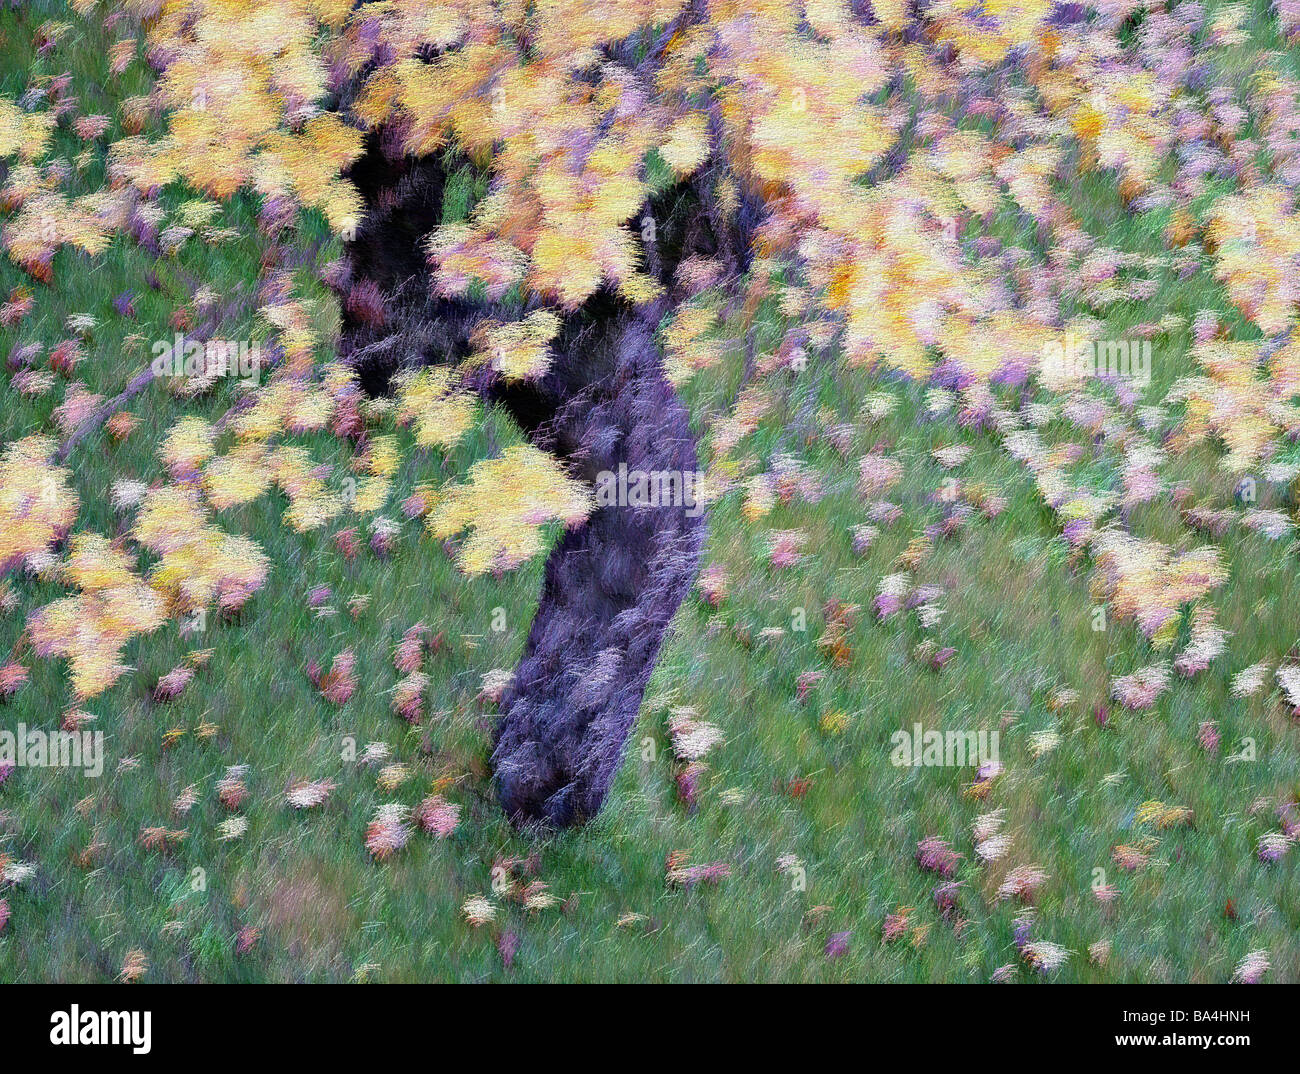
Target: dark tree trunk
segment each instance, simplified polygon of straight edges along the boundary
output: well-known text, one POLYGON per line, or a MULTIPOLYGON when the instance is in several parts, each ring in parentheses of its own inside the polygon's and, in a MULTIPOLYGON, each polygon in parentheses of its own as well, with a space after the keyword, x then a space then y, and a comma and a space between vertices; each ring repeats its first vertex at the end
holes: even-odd
MULTIPOLYGON (((684 501, 664 506, 600 506, 585 525, 566 534, 549 557, 540 603, 514 683, 504 698, 494 758, 502 806, 515 822, 540 820, 563 826, 593 816, 599 810, 613 780, 667 628, 695 576, 704 529, 700 504, 684 501)), ((572 335, 542 393, 556 402, 553 414, 535 433, 541 442, 569 459, 575 474, 594 483, 602 472, 617 474, 622 463, 629 472, 695 475, 698 458, 687 412, 664 377, 649 315, 631 309, 572 335), (579 369, 595 376, 572 376, 579 369)))
MULTIPOLYGON (((585 525, 566 533, 547 561, 540 604, 512 685, 504 697, 493 757, 502 808, 516 825, 540 820, 563 827, 595 816, 609 791, 666 631, 696 572, 705 527, 700 506, 683 500, 666 506, 600 506, 585 525)), ((485 371, 473 386, 488 399, 505 406, 534 442, 566 460, 574 476, 594 482, 603 470, 696 474, 697 454, 688 414, 664 375, 655 330, 680 297, 675 288, 675 269, 687 254, 719 259, 733 276, 744 269, 754 214, 748 206, 736 226, 717 226, 716 205, 701 179, 674 189, 646 207, 655 220, 657 238, 647 243, 647 266, 668 287, 665 299, 636 307, 603 290, 565 319, 549 372, 537 381, 509 386, 485 371)), ((366 391, 383 392, 393 373, 404 366, 455 361, 468 353, 468 337, 477 321, 496 312, 491 306, 433 297, 420 241, 438 221, 445 175, 437 157, 416 161, 386 154, 379 134, 350 174, 368 202, 367 219, 349 248, 348 273, 337 282, 344 293, 382 294, 382 310, 345 300, 343 356, 355 365, 366 391)))

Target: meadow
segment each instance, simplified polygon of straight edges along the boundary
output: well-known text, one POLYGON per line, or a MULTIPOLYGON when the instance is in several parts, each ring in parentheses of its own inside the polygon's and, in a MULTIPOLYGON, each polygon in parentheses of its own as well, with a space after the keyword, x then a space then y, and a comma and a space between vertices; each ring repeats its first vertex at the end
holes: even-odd
MULTIPOLYGON (((1220 438, 1177 439, 1190 406, 1176 386, 1202 371, 1193 352, 1211 319, 1225 339, 1264 340, 1198 243, 1170 248, 1171 208, 1136 209, 1112 171, 1100 167, 1053 190, 1118 271, 1067 265, 1060 315, 1100 340, 1149 340, 1150 384, 1130 388, 1100 377, 1072 395, 1034 381, 994 386, 983 412, 945 382, 844 359, 835 346, 795 364, 777 360, 791 320, 774 287, 742 328, 735 307, 711 331, 718 355, 681 385, 709 474, 720 475, 699 582, 675 618, 604 812, 576 830, 520 833, 503 816, 492 789, 493 673, 514 669, 537 605, 544 553, 513 570, 467 575, 453 548, 394 507, 525 440, 502 411, 489 411, 449 450, 409 445, 392 475, 382 550, 365 518, 302 532, 284 524, 278 491, 220 511, 220 527, 254 540, 270 563, 263 586, 235 613, 172 619, 125 645, 126 673, 97 697, 72 699, 66 661, 31 655, 28 615, 70 591, 46 562, 0 582, 0 650, 27 673, 0 708, 0 727, 56 728, 76 708, 105 736, 106 768, 98 780, 71 769, 16 767, 0 782, 0 981, 962 981, 1078 982, 1300 980, 1300 721, 1277 670, 1299 661, 1295 426, 1243 471, 1224 468, 1220 438), (1228 578, 1150 634, 1116 607, 1096 545, 1083 547, 1043 496, 1036 462, 1056 451, 1074 486, 1114 500, 1128 535, 1183 553, 1214 544, 1228 578), (998 732, 998 766, 894 764, 895 733, 914 728, 998 732), (1150 705, 1124 704, 1115 681, 1185 653, 1210 602, 1224 641, 1193 674, 1173 668, 1150 705), (406 832, 394 853, 375 853, 377 811, 396 802, 417 818, 430 795, 452 808, 448 825, 406 832), (414 627, 422 674, 418 724, 395 714, 396 652, 414 627), (320 676, 342 652, 354 654, 355 683, 330 700, 320 676), (327 781, 332 791, 314 808, 295 808, 285 797, 301 781, 327 781), (1010 423, 1037 435, 1032 466, 1016 456, 1010 423), (1251 512, 1278 512, 1282 533, 1240 523, 1251 512), (1189 524, 1189 505, 1220 512, 1213 530, 1189 524), (194 671, 170 698, 158 682, 180 666, 194 671), (1263 662, 1262 684, 1247 693, 1236 677, 1263 662), (1132 497, 1135 472, 1156 491, 1132 497)), ((0 377, 0 445, 39 433, 67 441, 69 385, 111 400, 149 365, 151 343, 210 316, 217 338, 274 342, 257 289, 267 264, 285 265, 309 319, 336 319, 339 301, 322 281, 342 242, 318 213, 269 235, 247 190, 215 204, 176 182, 157 195, 164 224, 203 220, 163 256, 119 234, 95 256, 64 246, 53 258, 54 287, 0 257, 0 296, 30 290, 31 312, 0 329, 0 351, 79 340, 75 377, 24 392, 13 362, 0 377)), ((50 0, 0 9, 0 96, 14 100, 68 73, 78 113, 110 116, 108 129, 89 142, 61 121, 44 159, 67 161, 64 188, 74 196, 102 188, 125 100, 148 93, 154 76, 142 57, 113 71, 114 29, 50 0)), ((122 440, 97 427, 72 445, 65 460, 81 501, 74 529, 125 538, 134 518, 121 482, 168 483, 159 445, 182 416, 228 421, 242 390, 227 381, 192 399, 152 383, 120 404, 139 424, 122 440)), ((1215 82, 1248 101, 1261 64, 1300 80, 1300 51, 1270 5, 1204 3, 1208 21, 1227 9, 1234 34, 1207 54, 1215 82)), ((1007 200, 960 239, 1045 257, 1044 230, 1007 200)), ((295 440, 338 477, 354 462, 341 439, 319 429, 295 440)), ((1240 178, 1210 172, 1196 196, 1206 213, 1240 178)), ((1252 112, 1238 136, 1262 139, 1252 112)))

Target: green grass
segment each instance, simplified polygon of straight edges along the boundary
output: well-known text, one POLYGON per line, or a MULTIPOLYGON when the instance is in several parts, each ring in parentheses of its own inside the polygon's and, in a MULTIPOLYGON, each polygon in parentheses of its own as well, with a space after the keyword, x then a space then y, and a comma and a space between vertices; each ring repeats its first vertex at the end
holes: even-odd
MULTIPOLYGON (((777 453, 795 454, 823 480, 824 499, 779 505, 757 525, 744 519, 738 491, 712 507, 706 561, 726 568, 732 588, 719 610, 688 598, 661 658, 606 811, 584 829, 539 838, 513 832, 494 803, 487 764, 493 709, 478 697, 482 674, 517 662, 536 603, 543 558, 501 578, 466 579, 440 546, 407 522, 392 558, 344 561, 324 531, 303 537, 282 524, 278 493, 218 516, 221 527, 256 539, 273 563, 268 583, 233 624, 211 616, 201 636, 183 640, 173 622, 127 649, 133 671, 88 707, 107 736, 108 768, 100 781, 59 769, 20 769, 0 790, 0 852, 38 864, 32 880, 5 892, 13 917, 0 937, 0 981, 113 980, 131 949, 147 953, 149 981, 377 980, 981 981, 1017 958, 1012 932, 1021 905, 995 897, 1007 865, 1035 863, 1050 875, 1038 896, 1036 933, 1075 952, 1053 979, 1071 981, 1224 981, 1247 950, 1268 949, 1273 980, 1300 981, 1300 889, 1295 852, 1269 867, 1255 857, 1257 841, 1277 820, 1251 804, 1300 791, 1300 732, 1269 688, 1252 700, 1229 697, 1229 675, 1261 658, 1275 661, 1296 645, 1300 582, 1294 546, 1235 531, 1220 542, 1233 576, 1213 600, 1231 637, 1229 654, 1190 681, 1179 678, 1153 711, 1093 719, 1113 677, 1153 661, 1152 649, 1129 624, 1093 631, 1088 563, 1072 559, 1026 473, 990 435, 925 417, 924 388, 828 361, 766 380, 775 405, 735 453, 760 473, 777 453), (943 585, 946 615, 933 635, 959 652, 941 674, 910 657, 924 633, 910 614, 876 624, 868 609, 880 578, 939 509, 929 498, 946 477, 929 451, 958 442, 974 450, 956 474, 1004 493, 1008 510, 936 545, 915 581, 943 585), (982 803, 966 793, 971 769, 892 767, 890 734, 912 726, 1000 729, 1004 773, 982 803), (366 854, 365 827, 380 802, 415 804, 444 776, 463 823, 445 842, 417 834, 403 852, 380 864, 366 854), (411 729, 389 711, 393 644, 421 619, 448 642, 431 661, 425 725, 411 729), (853 553, 849 527, 864 520, 855 459, 881 441, 907 468, 890 496, 904 511, 864 557, 853 553), (693 814, 678 800, 667 718, 674 705, 689 705, 723 730, 693 814), (494 863, 529 857, 562 906, 531 914, 501 898, 495 924, 471 929, 460 910, 469 895, 492 892, 494 863), (960 928, 940 917, 915 844, 936 834, 961 853, 960 928), (1122 873, 1110 852, 1147 834, 1133 815, 1150 798, 1192 808, 1193 824, 1159 832, 1147 867, 1122 873), (354 647, 363 685, 344 707, 326 704, 304 669, 354 647), (222 843, 214 782, 233 764, 249 765, 246 835, 222 843), (861 604, 846 667, 832 667, 816 646, 829 599, 861 604), (391 795, 343 752, 383 740, 417 775, 391 795), (999 864, 977 867, 969 825, 990 809, 1004 809, 1011 848, 999 864), (680 849, 693 862, 727 861, 733 873, 716 886, 676 889, 665 882, 665 856, 680 849), (215 650, 188 690, 167 705, 151 700, 152 685, 196 646, 215 650), (785 572, 767 568, 763 540, 767 529, 806 529, 808 559, 785 572), (282 799, 293 778, 332 778, 339 786, 325 808, 297 814, 282 799), (186 828, 189 837, 169 855, 144 850, 137 835, 151 824, 186 828), (898 396, 897 410, 871 427, 857 415, 862 395, 882 389, 898 396), (881 942, 883 917, 903 905, 922 930, 893 945, 881 942), (858 422, 847 461, 819 433, 833 422, 858 422), (1204 719, 1218 720, 1225 747, 1214 757, 1196 743, 1204 719), (1121 891, 1109 910, 1091 896, 1097 868, 1121 891), (171 817, 171 801, 190 784, 201 796, 186 820, 171 817), (1046 701, 1056 685, 1079 690, 1078 704, 1054 714, 1046 701), (801 860, 808 880, 802 891, 775 864, 785 854, 801 860), (1056 749, 1035 759, 1029 736, 1052 729, 1062 737, 1056 749), (330 586, 332 616, 308 608, 309 589, 330 586), (249 925, 262 933, 251 952, 237 957, 234 937, 249 925), (1114 947, 1105 967, 1089 963, 1087 947, 1104 938, 1114 947), (1226 760, 1245 737, 1256 741, 1255 762, 1226 760), (495 940, 508 931, 519 943, 508 969, 495 940), (848 953, 828 959, 827 938, 848 930, 848 953), (801 702, 795 685, 807 670, 825 675, 801 702), (829 712, 849 714, 841 734, 820 725, 829 712), (90 868, 73 861, 92 842, 103 846, 90 868), (346 602, 361 594, 370 605, 354 619, 346 602), (808 629, 790 629, 800 607, 808 629)), ((253 287, 265 244, 242 197, 223 216, 243 237, 220 248, 194 241, 161 266, 122 239, 95 262, 64 250, 31 318, 0 336, 0 354, 25 341, 58 342, 70 313, 99 319, 79 374, 95 391, 112 396, 148 358, 123 347, 127 334, 170 339, 169 317, 197 279, 224 295, 253 287), (129 289, 138 295, 133 323, 112 312, 111 297, 129 289)), ((124 445, 88 437, 69 459, 83 500, 77 528, 116 534, 124 525, 107 498, 114 479, 164 480, 155 444, 182 412, 218 419, 235 399, 229 386, 201 403, 182 404, 156 386, 132 404, 143 425, 124 445)), ((0 93, 21 94, 29 74, 73 73, 84 111, 113 113, 115 99, 148 89, 142 65, 109 76, 103 37, 81 20, 53 54, 33 61, 20 44, 58 3, 0 12, 0 93)), ((1069 195, 1084 226, 1122 250, 1157 254, 1163 216, 1128 214, 1107 177, 1092 177, 1069 195)), ((1117 305, 1103 318, 1111 339, 1137 324, 1211 308, 1236 321, 1207 271, 1183 281, 1166 268, 1150 303, 1117 305)), ((443 482, 521 436, 497 414, 451 454, 409 454, 392 503, 421 481, 443 482)), ((70 696, 61 662, 29 660, 33 679, 0 713, 0 726, 56 727, 70 696)), ((742 377, 736 354, 685 390, 699 429, 727 410, 742 377)), ((1226 506, 1233 490, 1208 447, 1168 461, 1163 477, 1193 483, 1226 506)), ((63 384, 45 399, 3 396, 0 441, 47 429, 63 384)), ((1164 498, 1133 513, 1133 532, 1185 547, 1199 544, 1164 498)), ((16 579, 19 609, 0 618, 0 652, 17 643, 29 610, 65 594, 56 584, 16 579)), ((1191 369, 1188 329, 1158 338, 1153 398, 1191 369)), ((1109 445, 1085 462, 1098 484, 1117 488, 1121 456, 1109 445)), ((304 440, 321 461, 346 463, 337 441, 323 436, 304 440)), ((94 190, 103 180, 102 161, 88 165, 74 186, 94 190)), ((0 294, 25 281, 21 271, 0 260, 0 294)), ((81 147, 62 130, 53 153, 71 156, 81 147)), ((231 339, 254 332, 252 318, 225 327, 231 339)), ((1274 489, 1261 506, 1295 507, 1274 489)), ((1044 435, 1062 441, 1072 430, 1058 421, 1044 435)), ((467 205, 473 178, 456 187, 467 205)))

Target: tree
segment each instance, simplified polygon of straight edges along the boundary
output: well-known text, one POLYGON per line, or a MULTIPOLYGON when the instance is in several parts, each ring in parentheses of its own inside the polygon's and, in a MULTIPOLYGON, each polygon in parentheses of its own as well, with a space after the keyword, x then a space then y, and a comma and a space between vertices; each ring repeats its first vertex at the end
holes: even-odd
MULTIPOLYGON (((1105 519, 1115 504, 1076 485, 1033 430, 1011 428, 992 388, 1039 378, 1069 392, 1074 373, 1043 368, 1040 357, 1065 327, 1078 278, 1103 280, 1108 267, 1053 189, 1057 181, 1105 171, 1133 211, 1167 207, 1171 249, 1201 235, 1232 301, 1271 342, 1263 376, 1253 342, 1197 341, 1206 375, 1179 387, 1189 414, 1176 443, 1224 439, 1233 471, 1265 456, 1275 438, 1294 428, 1296 230, 1285 145, 1293 83, 1269 71, 1257 88, 1260 133, 1278 146, 1273 174, 1236 160, 1246 191, 1207 212, 1193 184, 1165 183, 1161 164, 1187 134, 1183 104, 1196 87, 1188 69, 1160 59, 1169 45, 1233 40, 1231 19, 1120 5, 814 0, 375 0, 126 0, 124 12, 142 25, 158 88, 127 111, 129 135, 112 146, 109 188, 71 201, 36 168, 51 125, 0 101, 0 150, 19 158, 5 184, 7 251, 38 280, 51 282, 53 253, 64 245, 95 254, 120 230, 161 249, 186 237, 151 228, 158 191, 177 182, 217 199, 247 188, 262 196, 262 226, 273 230, 296 212, 320 212, 345 245, 332 281, 342 300, 337 360, 316 361, 322 342, 284 266, 267 266, 262 309, 275 331, 271 379, 226 424, 240 444, 213 459, 209 431, 187 425, 168 441, 170 470, 186 494, 151 493, 135 535, 141 546, 184 555, 168 527, 205 534, 206 512, 280 487, 292 501, 286 520, 301 530, 384 503, 394 460, 362 416, 362 396, 388 394, 422 446, 456 444, 487 404, 505 406, 535 446, 482 467, 425 513, 435 536, 474 531, 461 548, 464 570, 509 569, 537 550, 540 522, 564 521, 523 660, 505 697, 494 756, 503 804, 513 819, 573 823, 600 809, 666 628, 695 574, 703 522, 689 507, 592 506, 586 489, 609 470, 695 472, 698 452, 674 387, 720 359, 719 326, 738 337, 747 376, 832 353, 960 392, 962 422, 1000 427, 1074 545, 1092 548, 1117 611, 1157 630, 1177 619, 1155 580, 1175 572, 1182 604, 1223 582, 1215 557, 1116 538, 1105 519), (323 485, 305 451, 282 437, 325 427, 352 443, 365 477, 347 503, 323 485), (756 354, 751 319, 771 299, 791 324, 772 354, 756 354), (1006 212, 1026 234, 1015 254, 969 236, 1006 212), (140 133, 151 114, 167 118, 161 138, 140 133)), ((6 545, 6 564, 33 558, 66 533, 77 510, 56 463, 29 442, 4 457, 20 485, 51 484, 56 498, 6 545)), ((229 571, 180 593, 164 565, 152 584, 178 615, 214 600, 244 602, 261 582, 229 571)), ((64 405, 65 451, 119 403, 79 396, 64 405)), ((1140 497, 1145 462, 1134 458, 1130 498, 1140 497)), ((4 315, 21 317, 26 298, 15 293, 4 315)))

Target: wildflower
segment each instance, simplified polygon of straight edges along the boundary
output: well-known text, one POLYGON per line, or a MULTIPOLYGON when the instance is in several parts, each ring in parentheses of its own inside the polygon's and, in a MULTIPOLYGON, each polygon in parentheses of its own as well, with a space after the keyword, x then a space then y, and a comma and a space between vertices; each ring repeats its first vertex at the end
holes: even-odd
POLYGON ((507 971, 511 968, 519 947, 519 936, 512 930, 507 929, 498 937, 497 946, 503 965, 507 971))
POLYGON ((351 698, 358 684, 355 668, 356 660, 354 651, 350 648, 342 651, 334 657, 329 672, 318 677, 316 684, 323 698, 332 704, 343 705, 351 698))
POLYGON ((689 887, 702 883, 715 884, 731 875, 731 865, 721 862, 696 865, 688 865, 684 851, 674 851, 667 856, 666 865, 666 879, 670 885, 689 887))
POLYGON ((343 554, 344 558, 350 561, 355 559, 359 553, 358 532, 357 527, 350 527, 336 532, 333 537, 333 542, 336 548, 343 554))
POLYGON ((219 841, 231 841, 241 838, 247 831, 249 823, 246 817, 237 815, 222 821, 217 827, 219 841))
POLYGON ((776 860, 776 867, 779 872, 792 878, 798 875, 800 871, 804 869, 804 865, 803 861, 793 854, 782 854, 776 860))
POLYGON ((189 667, 182 665, 173 669, 159 679, 154 691, 154 700, 160 703, 174 698, 180 694, 194 677, 194 671, 189 667))
POLYGON ((65 340, 51 349, 48 360, 48 364, 51 370, 66 376, 72 375, 77 365, 84 361, 86 357, 81 343, 77 340, 65 340))
POLYGON ((1132 872, 1146 865, 1154 846, 1147 842, 1140 842, 1136 844, 1117 844, 1112 851, 1112 858, 1121 869, 1132 872))
POLYGON ((796 682, 796 698, 801 702, 805 701, 811 690, 817 686, 824 677, 824 673, 820 671, 806 671, 800 674, 796 682))
POLYGON ((11 386, 22 395, 31 398, 41 397, 49 393, 55 384, 53 374, 37 370, 23 370, 12 377, 11 386))
POLYGON ((314 808, 325 803, 335 788, 335 784, 329 780, 306 781, 300 780, 294 782, 286 792, 285 797, 289 805, 298 810, 314 808))
POLYGON ((893 912, 886 915, 882 930, 883 941, 889 943, 901 938, 910 928, 910 918, 913 908, 909 906, 900 906, 893 912))
POLYGON ((990 760, 980 765, 976 773, 976 778, 971 786, 970 791, 973 797, 982 799, 986 797, 993 783, 1001 774, 1003 770, 1001 763, 995 760, 990 760))
POLYGON ((428 676, 421 672, 413 672, 398 682, 393 690, 392 711, 412 725, 420 724, 423 713, 423 694, 429 682, 428 676))
POLYGON ((232 812, 238 810, 248 798, 249 794, 244 779, 248 771, 248 765, 235 765, 227 767, 225 776, 216 785, 219 800, 225 809, 232 812))
POLYGON ((953 851, 947 842, 931 835, 917 844, 916 859, 921 870, 938 873, 949 880, 955 873, 956 867, 962 856, 953 851))
POLYGON ((1242 525, 1270 540, 1276 541, 1289 534, 1293 527, 1291 520, 1280 511, 1270 510, 1250 509, 1243 513, 1241 520, 1242 525))
POLYGON ((897 573, 885 577, 881 580, 878 593, 873 602, 873 608, 878 620, 883 620, 901 609, 910 585, 909 575, 897 573))
POLYGON ((975 851, 980 860, 986 862, 995 862, 1005 855, 1011 844, 1010 838, 1004 834, 998 833, 990 835, 976 844, 975 851))
POLYGON ((837 599, 832 599, 825 604, 826 630, 817 641, 818 649, 837 667, 847 667, 851 663, 852 653, 850 642, 850 635, 860 610, 858 605, 846 603, 837 599))
POLYGON ((849 528, 852 540, 852 546, 854 553, 861 556, 866 554, 879 534, 878 527, 868 524, 858 524, 849 528))
POLYGON ((371 766, 381 764, 391 755, 391 747, 386 743, 378 740, 367 743, 358 759, 358 763, 371 766))
POLYGON ((728 583, 727 572, 721 564, 714 564, 707 567, 701 572, 697 582, 697 586, 702 597, 711 607, 718 608, 727 595, 728 583))
POLYGON ((37 552, 46 551, 50 545, 66 535, 77 515, 80 500, 70 484, 71 473, 66 468, 50 465, 57 445, 51 438, 32 436, 6 444, 0 454, 0 575, 26 561, 30 563, 37 552))
POLYGON ((932 894, 938 909, 945 918, 952 918, 958 911, 958 897, 963 883, 955 881, 948 881, 935 887, 932 894))
POLYGON ((1030 903, 1037 894, 1038 890, 1048 879, 1048 874, 1037 865, 1023 865, 1014 868, 1008 872, 997 892, 998 900, 1015 897, 1030 903))
POLYGON ((897 504, 888 501, 878 500, 867 504, 867 515, 871 523, 886 526, 891 525, 899 520, 902 514, 902 508, 897 504))
POLYGON ((462 912, 470 926, 477 928, 496 920, 497 908, 489 899, 479 894, 468 897, 462 905, 462 912))
POLYGON ((1287 801, 1278 807, 1277 812, 1284 833, 1289 839, 1300 840, 1300 803, 1293 801, 1287 801))
POLYGON ((953 469, 961 465, 972 454, 972 449, 965 445, 954 445, 932 450, 930 455, 945 469, 953 469))
POLYGON ((1028 964, 1035 969, 1044 974, 1052 972, 1064 965, 1071 953, 1060 945, 1047 941, 1035 941, 1025 945, 1022 950, 1022 954, 1028 964))
POLYGON ((197 802, 199 797, 197 788, 194 784, 190 784, 173 800, 172 807, 173 814, 178 817, 185 817, 197 802))
POLYGON ((531 913, 535 913, 552 908, 560 903, 560 899, 548 890, 548 886, 545 882, 538 880, 530 883, 523 888, 520 898, 525 910, 531 913))
POLYGON ((121 410, 110 415, 108 420, 104 424, 104 430, 113 441, 120 443, 138 429, 141 420, 129 411, 121 410))
POLYGON ((1248 953, 1240 960, 1235 969, 1232 978, 1233 983, 1258 984, 1271 967, 1268 950, 1258 949, 1248 953))
POLYGON ((143 500, 148 491, 146 484, 142 481, 122 479, 114 482, 110 489, 110 501, 115 510, 119 512, 125 512, 138 506, 143 500))
POLYGON ((703 761, 691 761, 682 767, 675 775, 675 783, 679 799, 686 808, 688 812, 692 813, 698 808, 698 799, 705 774, 709 768, 703 761))
POLYGON ((792 568, 803 562, 806 557, 802 550, 808 539, 808 534, 802 530, 787 530, 785 531, 771 531, 768 535, 768 553, 770 565, 776 569, 792 568))
POLYGON ((163 827, 144 827, 140 833, 140 843, 147 850, 155 850, 166 852, 174 849, 187 837, 188 832, 181 830, 170 830, 163 827))
POLYGON ((457 559, 468 574, 479 574, 493 567, 511 569, 543 549, 539 527, 549 520, 559 520, 571 527, 583 522, 595 507, 587 490, 565 474, 552 457, 526 444, 507 448, 500 457, 482 460, 469 467, 468 482, 448 490, 427 520, 433 537, 444 540, 468 528, 473 531, 463 545, 457 559))
POLYGON ((1269 832, 1260 837, 1257 852, 1260 861, 1266 864, 1273 864, 1280 860, 1290 848, 1292 841, 1282 832, 1269 832))
POLYGON ((29 678, 28 670, 24 665, 12 660, 0 666, 0 701, 6 701, 13 697, 29 678))
POLYGON ((460 807, 448 802, 442 795, 432 794, 424 799, 415 812, 415 819, 424 831, 440 839, 446 838, 454 832, 460 821, 460 807))
POLYGON ((1291 706, 1293 715, 1300 715, 1300 664, 1281 665, 1276 672, 1277 681, 1281 687, 1287 703, 1291 706))
POLYGON ((978 843, 990 838, 997 834, 1005 820, 1005 809, 998 809, 988 813, 982 814, 976 818, 972 825, 972 836, 978 843))
POLYGON ((0 884, 17 887, 35 875, 36 869, 34 865, 28 862, 16 860, 0 853, 0 884))
POLYGON ((900 461, 881 454, 868 454, 859 460, 859 474, 858 491, 865 499, 874 499, 895 485, 902 477, 903 467, 900 461))
POLYGON ((388 803, 378 807, 367 829, 366 840, 366 847, 376 860, 384 860, 405 847, 411 835, 411 830, 407 822, 410 812, 409 808, 398 803, 388 803))
POLYGON ((386 792, 392 792, 409 780, 414 773, 409 764, 399 762, 388 765, 381 769, 377 776, 377 787, 386 792))
POLYGON ((1029 737, 1028 747, 1031 754, 1037 758, 1056 749, 1062 740, 1061 735, 1053 729, 1032 733, 1029 737))
POLYGON ((1259 662, 1248 667, 1237 673, 1231 681, 1231 692, 1233 697, 1246 697, 1253 696, 1262 688, 1269 669, 1268 662, 1259 662))
POLYGON ((418 489, 403 501, 401 508, 403 515, 409 519, 426 516, 433 508, 433 497, 431 491, 427 489, 418 489))
POLYGON ((513 673, 500 669, 493 669, 482 676, 482 696, 493 704, 498 704, 513 679, 513 673))
POLYGON ((676 756, 682 761, 693 761, 698 760, 723 741, 722 733, 715 725, 699 719, 694 709, 683 707, 673 708, 669 724, 669 730, 676 756))
POLYGON ((1175 658, 1174 666, 1179 674, 1188 677, 1207 669, 1211 662, 1226 651, 1226 639, 1231 635, 1214 623, 1214 612, 1207 606, 1202 605, 1197 607, 1193 613, 1189 642, 1185 650, 1175 658))
POLYGON ((238 931, 235 942, 235 952, 238 957, 243 957, 251 952, 260 938, 260 930, 253 926, 243 926, 238 931))
POLYGON ((1128 708, 1137 710, 1148 709, 1154 706, 1156 699, 1168 688, 1169 678, 1168 668, 1159 665, 1151 665, 1126 676, 1116 678, 1112 683, 1112 696, 1123 705, 1128 708))
POLYGON ((838 959, 847 953, 849 948, 849 942, 852 936, 852 932, 848 930, 832 933, 825 945, 825 957, 829 959, 838 959))
POLYGON ((850 718, 846 713, 838 710, 824 713, 820 719, 819 724, 822 731, 828 735, 837 736, 843 733, 849 726, 850 718))
POLYGON ((125 983, 134 983, 142 978, 148 970, 149 965, 146 954, 138 949, 133 949, 127 953, 118 979, 125 983))
POLYGON ((1219 748, 1221 737, 1214 720, 1207 720, 1202 723, 1198 731, 1198 742, 1204 750, 1212 754, 1216 754, 1219 748))
POLYGON ((419 670, 423 661, 427 628, 422 622, 418 622, 407 630, 403 635, 395 650, 393 663, 400 674, 407 675, 419 670))

